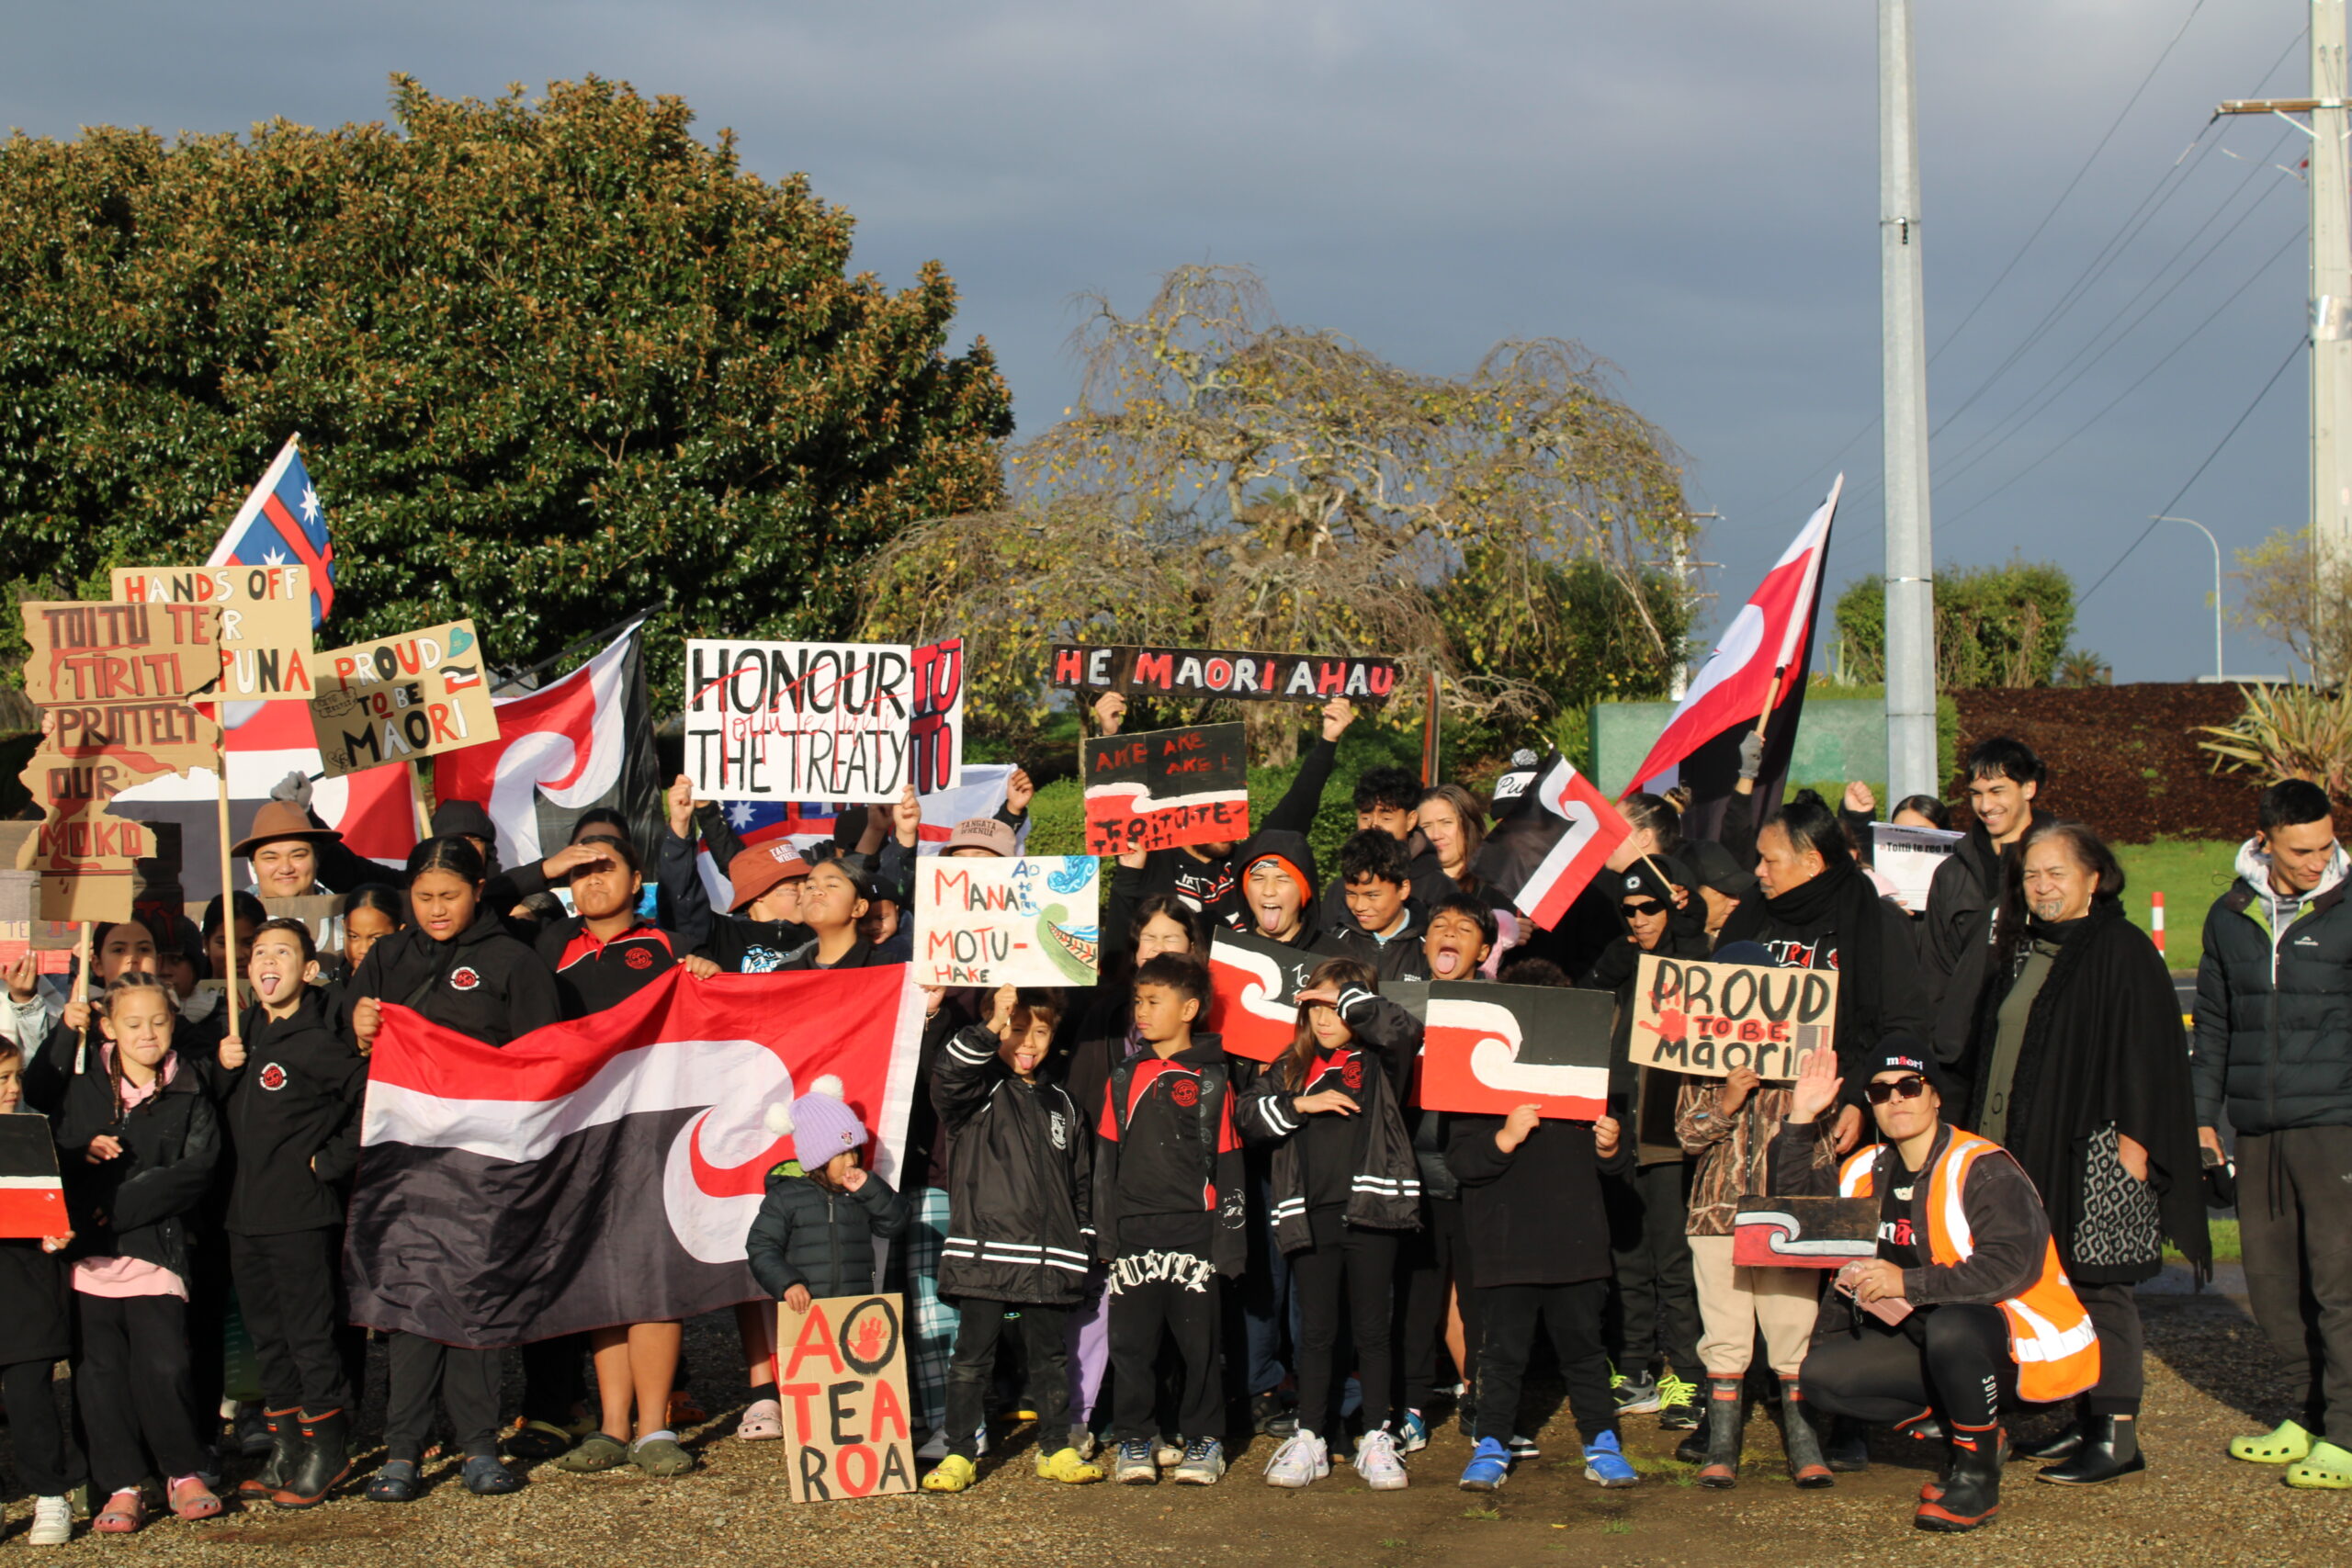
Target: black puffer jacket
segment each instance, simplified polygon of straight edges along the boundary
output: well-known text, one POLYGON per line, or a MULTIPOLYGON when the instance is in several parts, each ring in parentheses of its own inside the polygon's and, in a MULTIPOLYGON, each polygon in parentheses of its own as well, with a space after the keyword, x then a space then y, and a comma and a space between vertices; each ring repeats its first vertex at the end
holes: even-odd
POLYGON ((2346 899, 2345 855, 2339 851, 2315 895, 2291 907, 2281 907, 2268 892, 2267 863, 2250 844, 2240 852, 2240 879, 2211 907, 2205 920, 2197 988, 2191 1073, 2198 1124, 2219 1128, 2222 1112, 2239 1134, 2259 1135, 2290 1129, 2352 1124, 2352 904, 2346 899))
POLYGON ((235 1152, 224 1224, 232 1234, 264 1235, 340 1226, 345 1219, 348 1181, 356 1169, 359 1135, 359 1111, 367 1083, 367 1062, 335 1032, 326 998, 307 989, 293 1015, 281 1021, 255 1014, 244 1067, 219 1074, 223 1089, 222 1114, 235 1152))
POLYGON ((1001 1059, 997 1034, 982 1024, 965 1029, 949 1041, 933 1066, 932 1097, 949 1144, 950 1225, 937 1273, 942 1295, 1070 1306, 1085 1299, 1094 1236, 1090 1220, 1092 1144, 1074 1101, 1060 1086, 1042 1079, 1024 1085, 1001 1059))
POLYGON ((869 1172, 856 1192, 837 1192, 797 1172, 797 1166, 786 1165, 769 1173, 763 1201, 747 1237, 748 1262, 757 1281, 770 1296, 780 1299, 795 1284, 805 1286, 815 1298, 868 1294, 874 1286, 875 1240, 898 1236, 909 1218, 907 1205, 882 1179, 869 1172))
POLYGON ((113 1046, 94 1052, 88 1071, 74 1076, 66 1091, 64 1114, 58 1136, 61 1170, 75 1234, 72 1256, 96 1258, 120 1256, 153 1263, 187 1279, 192 1250, 198 1244, 196 1218, 210 1187, 221 1152, 220 1122, 201 1074, 167 1055, 162 1090, 126 1112, 119 1109, 107 1065, 113 1046), (85 1158, 90 1143, 102 1134, 119 1139, 123 1153, 95 1166, 85 1158))
POLYGON ((1356 1039, 1345 1047, 1317 1056, 1299 1091, 1286 1089, 1279 1062, 1262 1073, 1245 1096, 1238 1114, 1249 1137, 1277 1143, 1270 1165, 1275 1240, 1286 1255, 1314 1246, 1309 1213, 1315 1189, 1345 1183, 1344 1224, 1351 1227, 1399 1231, 1421 1229, 1419 1163, 1398 1106, 1422 1042, 1423 1024, 1396 1003, 1358 985, 1342 988, 1337 1007, 1356 1039), (1334 1089, 1347 1094, 1360 1105, 1359 1114, 1339 1121, 1336 1112, 1301 1113, 1295 1103, 1304 1095, 1334 1089), (1309 1162, 1343 1149, 1347 1169, 1309 1172, 1309 1162))
POLYGON ((435 942, 420 928, 409 927, 379 940, 369 949, 346 993, 346 1007, 363 997, 415 1010, 429 1021, 494 1046, 503 1046, 526 1032, 559 1021, 561 1011, 554 974, 536 952, 509 933, 496 914, 484 906, 470 925, 446 942, 435 942))

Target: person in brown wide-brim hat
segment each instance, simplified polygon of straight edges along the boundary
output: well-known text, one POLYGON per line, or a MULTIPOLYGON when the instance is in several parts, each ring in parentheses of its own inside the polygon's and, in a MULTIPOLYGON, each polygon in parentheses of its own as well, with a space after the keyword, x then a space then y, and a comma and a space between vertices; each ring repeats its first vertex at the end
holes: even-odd
POLYGON ((319 846, 342 841, 340 832, 315 825, 300 804, 272 799, 260 806, 247 836, 232 847, 232 854, 248 859, 256 889, 264 898, 304 897, 318 891, 319 846))

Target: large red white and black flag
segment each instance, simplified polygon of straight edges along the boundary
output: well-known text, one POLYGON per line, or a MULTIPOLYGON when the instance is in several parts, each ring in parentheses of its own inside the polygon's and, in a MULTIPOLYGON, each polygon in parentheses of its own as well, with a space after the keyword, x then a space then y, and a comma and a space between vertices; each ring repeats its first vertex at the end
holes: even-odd
POLYGON ((641 622, 632 623, 585 664, 538 690, 495 701, 499 739, 444 754, 435 762, 436 795, 442 800, 469 799, 484 807, 497 829, 502 864, 531 865, 570 840, 574 823, 591 808, 618 809, 632 825, 636 843, 653 845, 662 819, 662 788, 643 671, 641 622))
POLYGON ((676 1320, 763 1295, 747 1268, 745 1244, 771 1168, 793 1156, 790 1142, 766 1130, 763 1113, 830 1073, 876 1138, 872 1167, 896 1188, 921 1035, 923 999, 902 966, 694 979, 676 970, 611 1010, 537 1030, 499 1049, 429 1022, 409 1009, 389 1005, 372 1058, 345 1253, 354 1322, 472 1348, 512 1346, 600 1325, 676 1320))
POLYGON ((1594 784, 1555 751, 1540 766, 1535 778, 1498 819, 1473 863, 1475 872, 1544 930, 1555 929, 1616 847, 1631 833, 1631 826, 1594 784))
POLYGON ((1810 654, 1834 517, 1844 482, 1840 473, 1826 498, 1729 626, 1634 777, 1634 787, 1659 792, 1679 782, 1690 787, 1692 802, 1682 827, 1690 838, 1716 838, 1724 805, 1737 781, 1739 742, 1766 713, 1764 761, 1754 790, 1759 815, 1781 800, 1810 672, 1810 654))

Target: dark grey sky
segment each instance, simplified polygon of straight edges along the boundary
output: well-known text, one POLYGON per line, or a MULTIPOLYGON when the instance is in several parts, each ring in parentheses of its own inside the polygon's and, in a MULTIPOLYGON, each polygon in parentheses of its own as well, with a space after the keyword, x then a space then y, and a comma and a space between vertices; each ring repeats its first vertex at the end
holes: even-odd
MULTIPOLYGON (((1881 569, 1877 431, 1879 387, 1874 6, 1866 0, 1543 0, 1410 5, 1370 0, 788 4, 316 4, 91 2, 16 8, 0 28, 0 118, 39 135, 104 122, 213 132, 277 115, 315 125, 381 117, 392 70, 454 95, 596 73, 689 100, 705 132, 734 127, 748 166, 771 176, 797 169, 859 218, 857 264, 901 285, 925 257, 944 260, 964 293, 958 339, 984 334, 1003 359, 1024 429, 1056 417, 1074 389, 1071 296, 1093 288, 1133 309, 1168 266, 1204 259, 1258 266, 1286 320, 1338 330, 1412 367, 1460 371, 1506 335, 1574 336, 1621 367, 1623 391, 1685 450, 1693 505, 1724 513, 1707 541, 1721 592, 1742 598, 1841 464, 1850 478, 1831 566, 1837 583, 1881 569)), ((2077 190, 1931 368, 1939 565, 2054 558, 2087 588, 2211 451, 2300 336, 2304 308, 2303 192, 2301 136, 2274 118, 2202 129, 2216 99, 2273 91, 2302 91, 2304 5, 2279 0, 1922 0, 1917 14, 1928 338, 1942 345, 2072 179, 2194 7, 2197 15, 2077 190), (2052 457, 2052 448, 2120 394, 2112 412, 2052 457)), ((2190 530, 2163 525, 2085 605, 2076 641, 2112 659, 2119 679, 2185 679, 2211 670, 2210 550, 2190 530)), ((2205 522, 2233 548, 2304 521, 2306 378, 2299 357, 2175 510, 2205 522)), ((2232 630, 2233 669, 2283 669, 2275 648, 2232 630)))

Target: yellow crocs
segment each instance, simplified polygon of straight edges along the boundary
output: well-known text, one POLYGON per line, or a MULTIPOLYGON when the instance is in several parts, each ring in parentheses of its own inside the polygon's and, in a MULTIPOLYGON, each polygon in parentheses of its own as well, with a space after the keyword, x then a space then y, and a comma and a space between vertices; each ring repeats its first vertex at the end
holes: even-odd
POLYGON ((2249 1462, 2275 1464, 2289 1464, 2305 1460, 2312 1452, 2313 1439, 2310 1433, 2294 1421, 2287 1420, 2271 1432, 2233 1438, 2227 1450, 2232 1458, 2249 1462))
POLYGON ((956 1454, 950 1454, 937 1464, 923 1479, 922 1484, 924 1490, 944 1493, 961 1492, 972 1484, 976 1475, 976 1467, 971 1460, 956 1454))
POLYGON ((1086 1483, 1103 1481, 1104 1473, 1102 1468, 1083 1459, 1074 1447, 1066 1447, 1050 1454, 1040 1454, 1036 1461, 1036 1472, 1039 1478, 1069 1483, 1086 1483))
POLYGON ((2300 1488, 2352 1490, 2352 1453, 2325 1440, 2313 1442, 2307 1458, 2290 1465, 2284 1479, 2287 1484, 2300 1488))

